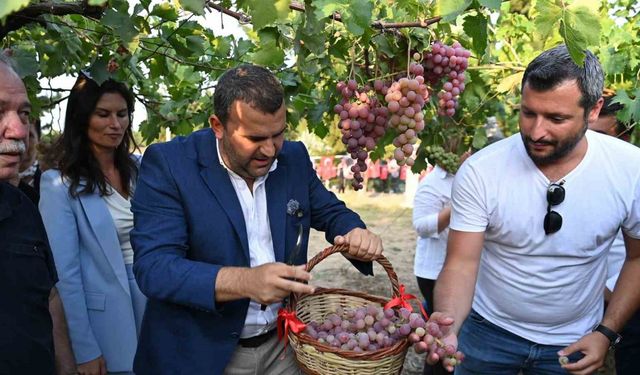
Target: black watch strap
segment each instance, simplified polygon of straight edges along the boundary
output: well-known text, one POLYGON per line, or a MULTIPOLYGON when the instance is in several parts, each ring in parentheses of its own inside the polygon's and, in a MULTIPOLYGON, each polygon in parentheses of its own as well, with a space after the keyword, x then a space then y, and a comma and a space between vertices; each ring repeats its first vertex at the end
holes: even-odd
POLYGON ((594 330, 591 331, 596 332, 596 331, 601 333, 609 339, 610 343, 610 347, 614 347, 616 345, 621 341, 622 337, 621 335, 605 326, 601 324, 597 324, 593 329, 594 330))

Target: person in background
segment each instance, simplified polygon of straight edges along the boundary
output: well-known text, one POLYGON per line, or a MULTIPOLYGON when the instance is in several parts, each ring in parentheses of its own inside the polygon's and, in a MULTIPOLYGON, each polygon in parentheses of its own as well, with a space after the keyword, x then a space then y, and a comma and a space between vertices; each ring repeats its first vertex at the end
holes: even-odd
POLYGON ((218 80, 209 121, 212 126, 166 143, 151 145, 145 152, 132 208, 136 224, 130 235, 136 252, 134 269, 141 288, 149 298, 135 364, 135 374, 296 374, 300 372, 291 348, 287 351, 276 335, 276 318, 285 298, 292 293, 311 293, 315 288, 305 283, 311 276, 305 269, 310 228, 325 232, 326 239, 332 243, 345 245, 346 255, 362 273, 372 274, 371 261, 382 253, 382 243, 379 237, 368 230, 357 214, 350 210, 323 186, 313 170, 304 143, 285 141, 286 109, 282 84, 269 70, 253 65, 243 65, 226 71, 218 80))
MULTIPOLYGON (((636 375, 640 366, 640 309, 628 321, 620 333, 622 339, 615 349, 615 366, 617 375, 636 375)), ((628 126, 620 121, 616 117, 617 112, 623 109, 623 105, 613 102, 614 92, 605 91, 603 95, 604 103, 597 120, 589 124, 590 129, 607 135, 629 141, 630 135, 628 126)), ((619 230, 607 258, 607 278, 604 293, 605 304, 609 303, 621 269, 625 260, 625 247, 622 232, 619 230)), ((637 166, 626 166, 631 168, 637 168, 637 166)), ((620 167, 625 167, 622 163, 620 167)))
POLYGON ((69 341, 63 307, 55 285, 58 279, 45 230, 40 216, 34 204, 23 194, 8 182, 16 177, 27 147, 31 107, 25 87, 6 56, 0 54, 0 341, 0 374, 28 374, 59 375, 76 374, 76 369, 69 341))
POLYGON ((111 80, 99 84, 82 73, 74 85, 68 99, 64 131, 53 150, 58 157, 58 167, 42 173, 40 210, 49 237, 59 277, 58 285, 69 323, 71 340, 80 374, 132 373, 135 351, 146 300, 138 288, 132 272, 133 252, 129 239, 129 232, 133 226, 133 215, 130 210, 130 198, 134 191, 138 168, 137 159, 129 153, 135 144, 131 127, 134 104, 133 94, 124 84, 111 80))
MULTIPOLYGON (((435 288, 435 311, 429 319, 444 329, 443 341, 463 351, 466 358, 455 368, 456 374, 517 374, 521 372, 535 374, 590 374, 602 367, 608 349, 619 342, 619 332, 640 303, 640 168, 619 168, 623 165, 640 165, 640 150, 626 142, 588 130, 588 124, 596 120, 602 106, 603 75, 599 60, 589 51, 585 51, 584 65, 579 66, 573 61, 566 46, 561 45, 539 54, 527 67, 523 75, 519 122, 520 132, 472 155, 457 172, 452 189, 452 210, 446 259, 435 288), (603 299, 608 253, 620 227, 625 239, 626 259, 608 307, 603 318, 603 299)), ((431 364, 441 358, 432 351, 426 358, 431 364)))
POLYGON ((37 158, 37 150, 41 133, 40 120, 38 119, 30 123, 28 146, 25 155, 20 165, 20 174, 10 181, 12 184, 17 187, 36 205, 38 205, 39 199, 39 193, 41 173, 37 158))

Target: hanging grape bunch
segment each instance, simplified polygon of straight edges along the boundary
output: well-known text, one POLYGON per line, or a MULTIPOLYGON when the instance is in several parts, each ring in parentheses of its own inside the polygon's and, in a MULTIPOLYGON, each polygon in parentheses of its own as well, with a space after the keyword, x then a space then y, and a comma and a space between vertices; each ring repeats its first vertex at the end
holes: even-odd
MULTIPOLYGON (((390 114, 389 125, 395 129, 398 134, 393 140, 393 144, 396 148, 394 151, 394 157, 398 164, 412 166, 414 163, 412 156, 415 144, 418 140, 418 134, 425 128, 423 109, 426 102, 429 98, 429 93, 423 75, 424 70, 423 66, 416 62, 411 62, 409 66, 409 73, 407 77, 403 77, 391 84, 385 96, 385 100, 390 114)), ((420 55, 416 53, 413 59, 420 60, 420 55)))
POLYGON ((306 325, 304 333, 321 343, 341 350, 358 352, 373 351, 394 346, 399 340, 408 339, 418 354, 427 350, 432 350, 443 358, 443 364, 454 366, 463 360, 464 355, 452 346, 444 344, 441 339, 443 334, 436 323, 426 323, 421 315, 405 308, 395 309, 384 309, 380 306, 369 305, 364 307, 354 308, 339 308, 334 312, 330 313, 321 321, 311 321, 306 325))
POLYGON ((458 106, 458 101, 459 95, 465 90, 465 71, 468 66, 468 59, 471 53, 462 47, 460 43, 455 42, 450 46, 444 44, 441 42, 437 41, 432 44, 430 51, 426 52, 424 57, 425 79, 434 86, 443 80, 442 89, 438 94, 438 115, 450 117, 454 115, 458 106))
POLYGON ((449 173, 454 174, 456 173, 459 167, 460 163, 460 157, 455 154, 450 152, 446 152, 442 147, 438 146, 431 145, 424 148, 425 155, 431 165, 438 165, 449 173))
POLYGON ((336 89, 341 95, 341 100, 334 108, 334 112, 340 116, 340 121, 338 125, 342 134, 342 142, 347 146, 347 151, 356 162, 351 168, 354 175, 352 185, 355 190, 362 189, 362 173, 367 170, 366 160, 368 156, 368 152, 374 149, 378 140, 385 134, 388 120, 388 111, 376 94, 384 95, 388 89, 382 81, 374 81, 374 91, 368 86, 359 88, 355 80, 350 80, 346 83, 342 81, 338 82, 336 89))

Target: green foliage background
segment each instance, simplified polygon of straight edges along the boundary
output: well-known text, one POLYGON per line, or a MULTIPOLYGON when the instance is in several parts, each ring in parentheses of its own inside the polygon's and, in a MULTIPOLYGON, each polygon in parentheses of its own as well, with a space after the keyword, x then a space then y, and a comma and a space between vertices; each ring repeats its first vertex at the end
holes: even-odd
MULTIPOLYGON (((286 92, 291 136, 308 131, 325 140, 321 153, 343 152, 335 127, 337 119, 331 110, 338 99, 333 90, 337 81, 354 77, 362 83, 379 77, 390 78, 406 69, 408 51, 423 51, 434 39, 452 43, 455 39, 472 52, 466 89, 461 98, 459 111, 454 118, 437 118, 434 102, 424 110, 429 123, 422 137, 422 145, 454 143, 459 153, 470 145, 481 146, 487 140, 482 125, 488 116, 496 116, 505 134, 517 132, 519 85, 525 66, 541 51, 565 41, 577 63, 582 63, 584 49, 588 48, 598 55, 606 72, 606 86, 617 92, 617 100, 626 105, 619 117, 631 125, 640 121, 640 63, 638 34, 640 30, 639 6, 632 0, 591 1, 587 0, 510 0, 395 0, 309 0, 299 3, 288 0, 225 0, 213 1, 185 0, 154 2, 143 0, 130 4, 123 0, 88 0, 88 4, 103 6, 102 18, 96 19, 77 14, 58 16, 46 14, 7 34, 0 42, 1 47, 10 50, 28 87, 36 111, 50 111, 67 93, 42 90, 41 80, 86 70, 99 82, 110 77, 128 82, 147 109, 147 120, 140 125, 145 142, 153 142, 167 126, 175 134, 186 134, 205 125, 211 110, 211 97, 217 77, 225 70, 242 62, 250 62, 271 67, 283 82, 286 92), (219 13, 212 6, 237 12, 247 35, 246 39, 217 35, 209 25, 220 22, 219 13), (428 27, 382 28, 375 22, 413 22, 426 20, 440 15, 443 19, 428 27), (332 19, 334 12, 339 12, 341 21, 332 19), (203 22, 198 22, 198 15, 206 15, 203 22)), ((6 0, 0 4, 0 19, 7 21, 20 10, 26 9, 44 1, 6 0)), ((376 159, 388 151, 393 135, 388 135, 372 156, 376 159)), ((80 2, 48 0, 48 5, 80 2)), ((417 163, 414 169, 424 168, 424 163, 417 163)))

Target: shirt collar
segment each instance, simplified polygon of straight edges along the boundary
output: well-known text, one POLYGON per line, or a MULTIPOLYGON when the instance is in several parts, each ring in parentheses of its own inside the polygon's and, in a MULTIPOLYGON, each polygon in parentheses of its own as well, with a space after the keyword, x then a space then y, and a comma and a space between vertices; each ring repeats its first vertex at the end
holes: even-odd
MULTIPOLYGON (((240 176, 229 168, 228 167, 225 163, 221 155, 220 150, 220 145, 219 140, 216 136, 215 141, 216 139, 216 150, 219 162, 222 167, 233 177, 238 178, 243 178, 240 176)), ((260 182, 264 180, 268 177, 269 173, 273 172, 277 167, 278 160, 276 158, 271 166, 269 171, 267 175, 256 178, 255 182, 260 182)))

